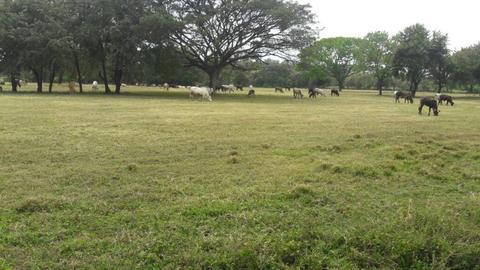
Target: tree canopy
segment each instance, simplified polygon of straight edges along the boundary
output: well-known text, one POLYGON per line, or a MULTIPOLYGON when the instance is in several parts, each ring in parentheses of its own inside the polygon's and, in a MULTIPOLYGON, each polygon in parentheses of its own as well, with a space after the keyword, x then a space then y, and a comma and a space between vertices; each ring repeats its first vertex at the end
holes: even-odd
POLYGON ((340 91, 344 88, 346 79, 354 73, 359 68, 362 43, 362 39, 357 38, 336 37, 338 38, 329 38, 323 39, 315 43, 311 46, 303 50, 300 55, 300 59, 302 67, 308 70, 314 70, 319 73, 326 72, 337 81, 340 91))

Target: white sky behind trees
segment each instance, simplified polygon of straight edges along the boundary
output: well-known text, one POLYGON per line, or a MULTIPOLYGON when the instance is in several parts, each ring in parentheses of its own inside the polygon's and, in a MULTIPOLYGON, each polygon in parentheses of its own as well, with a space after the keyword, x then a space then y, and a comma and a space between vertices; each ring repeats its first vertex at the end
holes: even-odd
POLYGON ((408 26, 418 23, 424 24, 430 30, 438 30, 449 35, 449 46, 453 51, 476 44, 480 42, 480 0, 296 0, 300 3, 304 4, 308 3, 312 5, 313 12, 317 14, 317 20, 320 28, 325 28, 320 34, 321 38, 341 36, 358 37, 364 37, 367 33, 379 30, 388 32, 393 36, 408 26))

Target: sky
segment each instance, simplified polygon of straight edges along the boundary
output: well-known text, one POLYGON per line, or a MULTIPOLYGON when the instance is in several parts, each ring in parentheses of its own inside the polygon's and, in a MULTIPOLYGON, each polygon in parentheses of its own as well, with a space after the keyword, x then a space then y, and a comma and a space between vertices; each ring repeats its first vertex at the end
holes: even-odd
POLYGON ((318 27, 325 29, 319 33, 321 38, 341 36, 358 37, 364 37, 367 33, 380 30, 389 32, 392 36, 407 27, 416 23, 424 24, 430 30, 438 30, 449 35, 449 46, 453 51, 476 44, 480 42, 480 0, 356 0, 296 0, 303 4, 309 3, 312 7, 312 11, 317 15, 318 27))

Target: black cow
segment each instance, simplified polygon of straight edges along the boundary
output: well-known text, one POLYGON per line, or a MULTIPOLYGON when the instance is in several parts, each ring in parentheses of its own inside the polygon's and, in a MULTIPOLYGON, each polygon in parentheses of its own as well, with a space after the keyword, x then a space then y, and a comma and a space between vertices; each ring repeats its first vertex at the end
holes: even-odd
POLYGON ((428 116, 432 115, 431 114, 432 109, 433 111, 435 116, 439 116, 438 115, 440 111, 438 109, 438 104, 436 100, 430 97, 425 97, 421 99, 420 104, 419 110, 419 114, 422 114, 422 110, 424 106, 426 106, 430 109, 429 110, 428 116))
POLYGON ((284 92, 283 88, 277 87, 275 89, 275 93, 279 92, 283 94, 284 92))
POLYGON ((452 106, 454 106, 453 97, 448 95, 439 95, 438 97, 438 101, 440 105, 443 105, 444 100, 445 101, 447 106, 450 104, 452 106))
POLYGON ((335 89, 331 89, 331 96, 340 96, 340 94, 339 90, 335 89))
POLYGON ((397 91, 394 93, 395 101, 396 103, 400 103, 400 98, 404 98, 404 103, 408 103, 407 102, 412 104, 414 103, 413 98, 413 94, 411 92, 407 91, 397 91))

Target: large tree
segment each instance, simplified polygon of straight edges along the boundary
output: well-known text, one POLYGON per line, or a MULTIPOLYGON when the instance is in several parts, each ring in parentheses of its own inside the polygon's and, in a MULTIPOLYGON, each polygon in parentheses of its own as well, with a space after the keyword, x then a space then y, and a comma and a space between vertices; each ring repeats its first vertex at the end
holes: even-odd
POLYGON ((376 78, 376 86, 379 92, 379 96, 383 94, 383 89, 386 84, 388 79, 392 77, 393 63, 393 59, 395 51, 395 43, 389 36, 388 32, 373 32, 366 35, 362 50, 363 58, 363 64, 367 72, 376 78))
POLYGON ((448 36, 441 33, 442 32, 434 31, 430 42, 429 55, 429 73, 436 83, 438 88, 437 87, 438 93, 441 93, 442 89, 446 86, 451 76, 454 71, 454 65, 451 58, 450 51, 448 48, 448 36))
POLYGON ((176 0, 170 7, 169 11, 173 19, 179 26, 179 30, 171 36, 171 40, 182 52, 191 65, 199 68, 208 74, 210 87, 215 88, 220 73, 226 66, 234 66, 240 61, 248 59, 258 59, 274 55, 286 58, 291 50, 302 48, 312 41, 313 32, 311 26, 314 20, 309 5, 302 5, 295 2, 283 0, 176 0))
POLYGON ((394 75, 400 78, 408 80, 410 84, 410 89, 415 97, 419 86, 428 73, 429 62, 430 58, 429 56, 430 44, 430 32, 422 24, 416 24, 408 27, 397 35, 398 48, 397 49, 393 60, 394 66, 394 75))
POLYGON ((480 83, 480 43, 470 47, 464 48, 457 52, 452 56, 452 60, 454 63, 456 68, 454 74, 455 81, 467 87, 470 92, 474 92, 474 85, 480 83))
POLYGON ((58 53, 64 45, 65 33, 62 20, 58 15, 58 6, 52 1, 17 0, 5 2, 5 10, 2 21, 2 28, 6 29, 8 37, 6 38, 8 46, 6 47, 9 52, 8 56, 12 69, 12 86, 17 84, 13 82, 15 70, 20 65, 29 70, 34 74, 37 85, 37 92, 42 92, 44 77, 51 68, 58 53), (20 45, 16 48, 10 48, 16 44, 20 45), (11 51, 16 49, 16 53, 11 51))
POLYGON ((24 39, 25 37, 22 32, 18 31, 18 28, 24 25, 23 17, 19 16, 21 9, 12 1, 5 1, 0 7, 0 14, 3 14, 0 17, 0 63, 2 66, 4 72, 8 73, 11 82, 12 92, 17 92, 17 85, 16 81, 22 66, 22 54, 25 44, 24 39))
POLYGON ((136 60, 139 55, 139 49, 145 39, 145 33, 142 26, 141 21, 143 17, 152 12, 152 5, 155 5, 162 1, 146 0, 131 0, 127 1, 109 0, 73 0, 65 2, 73 17, 68 21, 72 34, 72 42, 71 46, 75 67, 76 65, 77 75, 80 82, 82 76, 79 70, 79 59, 80 52, 88 52, 89 57, 96 60, 100 67, 100 71, 98 75, 104 83, 106 93, 111 93, 109 83, 112 76, 115 87, 115 93, 119 94, 121 90, 122 81, 124 74, 129 66, 136 60))
POLYGON ((335 38, 328 38, 320 40, 311 46, 303 50, 300 55, 301 66, 304 70, 308 70, 320 73, 326 72, 330 76, 337 81, 340 91, 344 89, 346 80, 359 68, 361 59, 362 40, 357 38, 343 37, 337 37, 335 38))

